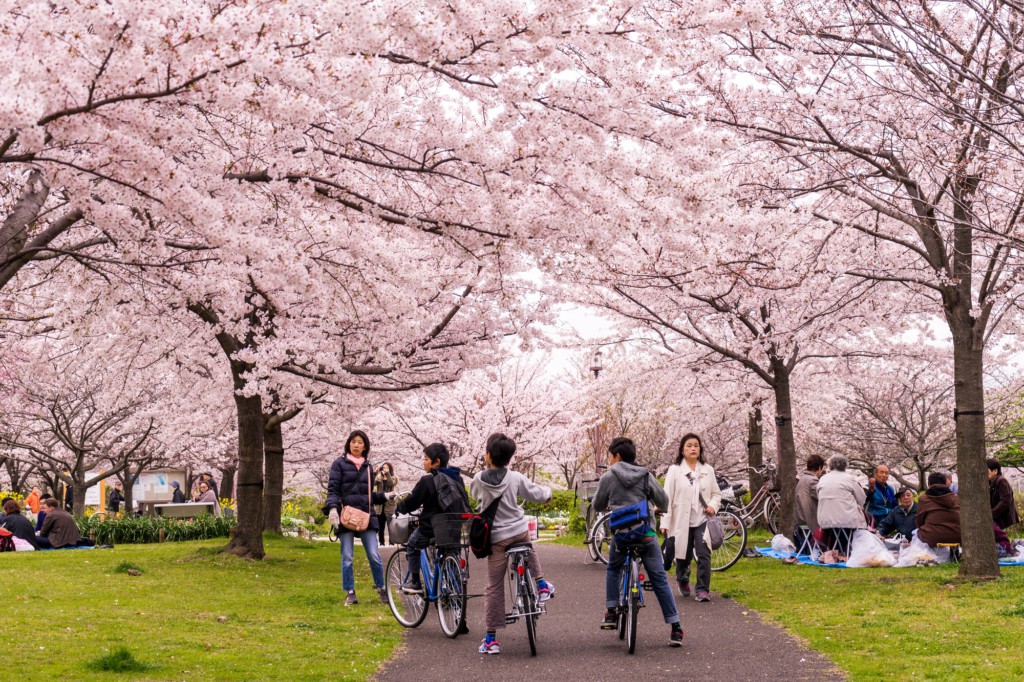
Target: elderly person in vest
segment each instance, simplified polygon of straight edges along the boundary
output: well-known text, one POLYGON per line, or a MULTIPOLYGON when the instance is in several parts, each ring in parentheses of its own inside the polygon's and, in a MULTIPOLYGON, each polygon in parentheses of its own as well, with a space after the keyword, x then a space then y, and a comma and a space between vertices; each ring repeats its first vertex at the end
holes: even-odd
POLYGON ((820 527, 828 531, 832 539, 832 547, 839 550, 843 555, 848 555, 850 541, 855 530, 867 528, 864 509, 866 497, 865 491, 847 471, 848 459, 842 455, 834 455, 828 459, 829 471, 818 480, 817 491, 818 502, 817 519, 820 527))
POLYGON ((817 516, 818 497, 817 488, 819 480, 825 473, 825 461, 820 455, 811 455, 806 462, 806 469, 798 475, 795 493, 795 503, 793 537, 794 543, 799 552, 810 548, 811 543, 810 537, 819 527, 817 516))
POLYGON ((695 599, 699 602, 710 602, 711 550, 710 541, 707 535, 707 518, 716 514, 720 504, 721 496, 713 467, 706 463, 700 438, 695 434, 689 433, 681 439, 676 464, 670 467, 666 475, 665 490, 669 499, 668 513, 661 519, 661 528, 670 537, 675 537, 676 578, 679 584, 680 595, 690 597, 690 564, 695 555, 697 560, 697 581, 695 599))

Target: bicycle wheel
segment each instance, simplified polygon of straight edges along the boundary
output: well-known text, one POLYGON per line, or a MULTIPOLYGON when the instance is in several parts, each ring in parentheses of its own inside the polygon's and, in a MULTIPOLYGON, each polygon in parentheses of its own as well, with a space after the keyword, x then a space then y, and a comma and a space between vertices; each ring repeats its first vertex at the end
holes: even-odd
POLYGON ((711 551, 711 571, 723 571, 734 565, 742 555, 746 542, 746 528, 741 518, 731 511, 719 511, 716 516, 722 523, 724 532, 722 545, 718 548, 711 551))
POLYGON ((596 556, 598 561, 604 564, 608 563, 609 544, 612 538, 608 524, 608 513, 603 513, 597 519, 593 530, 591 548, 592 554, 596 556))
POLYGON ((781 508, 777 499, 773 496, 769 496, 764 503, 763 511, 763 515, 767 522, 768 527, 773 535, 779 534, 781 526, 781 508))
POLYGON ((385 585, 387 592, 389 606, 396 620, 405 627, 411 628, 420 625, 426 617, 429 605, 422 594, 410 594, 403 592, 402 586, 408 574, 406 557, 404 547, 399 547, 392 554, 388 561, 385 574, 385 585))
POLYGON ((441 628, 447 637, 454 639, 463 631, 466 618, 466 608, 467 596, 458 559, 451 555, 446 555, 442 558, 440 567, 437 606, 438 615, 441 628))
POLYGON ((634 654, 636 649, 636 642, 640 592, 641 588, 638 573, 638 562, 634 560, 630 562, 629 579, 629 590, 627 602, 626 627, 626 640, 629 654, 634 654))
POLYGON ((520 588, 526 615, 525 618, 531 656, 536 656, 537 650, 537 635, 538 601, 536 593, 536 586, 534 582, 529 568, 526 568, 520 582, 520 588))

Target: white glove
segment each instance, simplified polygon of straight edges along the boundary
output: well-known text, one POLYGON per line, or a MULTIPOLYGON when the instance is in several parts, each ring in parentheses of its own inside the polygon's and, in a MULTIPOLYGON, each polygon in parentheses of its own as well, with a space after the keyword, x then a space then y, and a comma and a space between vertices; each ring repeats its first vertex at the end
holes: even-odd
POLYGON ((335 528, 339 526, 340 522, 340 518, 337 509, 331 509, 328 516, 328 520, 331 526, 335 528))

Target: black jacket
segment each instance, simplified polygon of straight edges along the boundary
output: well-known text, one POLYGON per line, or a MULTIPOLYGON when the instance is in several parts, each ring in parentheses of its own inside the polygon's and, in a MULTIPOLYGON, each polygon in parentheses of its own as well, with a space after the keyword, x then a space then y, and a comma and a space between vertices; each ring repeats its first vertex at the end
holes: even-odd
POLYGON ((407 514, 421 508, 420 517, 420 529, 428 535, 432 535, 432 526, 430 522, 433 516, 441 512, 438 502, 434 477, 440 475, 447 475, 464 489, 465 485, 459 467, 442 467, 421 477, 409 495, 398 504, 396 508, 397 513, 407 514))
POLYGON ((39 545, 36 538, 32 522, 20 513, 5 516, 0 526, 10 531, 14 537, 30 542, 35 549, 39 549, 39 545))
POLYGON ((879 522, 877 529, 880 535, 887 536, 893 533, 897 533, 908 539, 912 538, 912 534, 916 527, 916 523, 915 519, 917 511, 917 503, 915 502, 909 510, 904 510, 903 506, 898 504, 886 517, 879 522))
POLYGON ((1015 524, 1019 521, 1015 505, 1012 487, 1009 482, 1000 474, 990 481, 990 503, 992 510, 993 520, 1001 529, 1005 529, 1015 524))
POLYGON ((359 469, 344 455, 335 460, 331 465, 326 504, 323 510, 326 515, 332 509, 336 509, 340 512, 342 506, 351 506, 371 514, 368 529, 378 530, 378 521, 376 516, 372 511, 369 504, 383 504, 387 500, 383 493, 371 493, 374 477, 373 467, 367 459, 359 469))

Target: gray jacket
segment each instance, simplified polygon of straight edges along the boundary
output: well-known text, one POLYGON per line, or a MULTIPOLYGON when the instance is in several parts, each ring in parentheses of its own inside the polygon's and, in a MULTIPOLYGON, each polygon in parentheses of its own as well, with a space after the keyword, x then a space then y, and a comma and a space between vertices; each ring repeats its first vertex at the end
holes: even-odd
POLYGON ((526 532, 528 528, 523 509, 517 502, 520 497, 526 501, 541 503, 551 500, 551 488, 533 482, 520 473, 504 468, 490 468, 477 472, 470 484, 470 492, 473 498, 479 502, 482 510, 500 497, 502 501, 498 505, 491 531, 491 542, 496 543, 526 532))
POLYGON ((806 525, 811 532, 816 531, 819 527, 817 515, 818 499, 817 487, 818 483, 818 478, 813 472, 805 470, 798 475, 795 493, 795 507, 794 526, 806 525))
POLYGON ((646 468, 624 462, 618 462, 613 465, 600 479, 592 504, 595 510, 599 512, 609 508, 616 509, 642 501, 645 497, 653 503, 655 507, 663 511, 668 510, 669 500, 664 489, 646 468))

